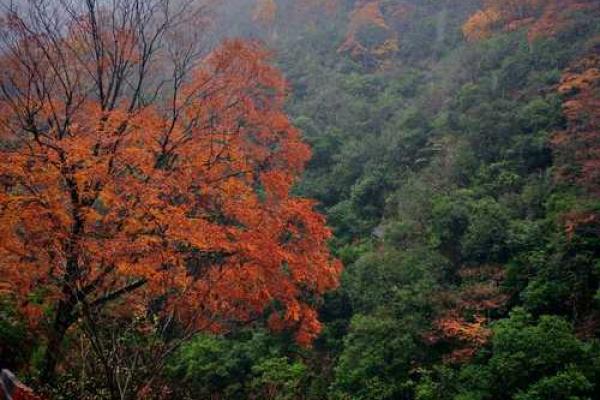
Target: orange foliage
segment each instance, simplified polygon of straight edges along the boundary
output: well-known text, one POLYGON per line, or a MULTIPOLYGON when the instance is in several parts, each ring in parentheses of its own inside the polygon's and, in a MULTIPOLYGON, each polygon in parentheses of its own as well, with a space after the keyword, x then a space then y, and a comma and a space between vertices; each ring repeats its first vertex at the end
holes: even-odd
MULTIPOLYGON (((559 182, 567 182, 576 185, 589 195, 594 197, 600 194, 600 52, 600 44, 596 44, 586 56, 564 71, 558 90, 563 96, 563 113, 567 122, 566 129, 553 135, 551 143, 553 148, 555 161, 555 176, 559 182)), ((566 234, 571 239, 577 232, 597 232, 600 221, 600 215, 596 212, 573 211, 562 216, 566 234)))
POLYGON ((426 336, 426 340, 432 344, 442 341, 447 342, 453 345, 453 350, 445 359, 449 362, 462 362, 467 361, 474 355, 477 350, 487 343, 491 335, 491 331, 487 326, 490 311, 501 309, 509 297, 502 293, 499 286, 503 278, 503 271, 498 267, 484 266, 476 268, 464 268, 459 272, 463 282, 458 291, 450 291, 442 294, 445 311, 440 316, 434 323, 434 330, 426 336))
MULTIPOLYGON (((315 311, 305 300, 336 287, 341 264, 330 256, 326 242, 331 234, 312 201, 289 195, 311 152, 283 111, 286 84, 280 72, 269 64, 268 53, 257 44, 230 40, 205 58, 166 105, 161 103, 131 102, 126 90, 108 100, 90 89, 99 83, 90 79, 92 61, 106 68, 113 59, 93 59, 83 21, 77 21, 64 41, 42 53, 40 44, 26 35, 1 59, 3 95, 0 99, 0 238, 0 288, 8 287, 35 324, 43 321, 42 310, 59 310, 58 323, 73 324, 81 315, 82 306, 94 313, 111 303, 117 312, 129 315, 146 313, 150 304, 158 298, 166 300, 161 312, 174 314, 182 324, 192 324, 197 329, 219 330, 231 323, 253 320, 268 311, 281 327, 296 327, 298 343, 308 344, 321 329, 315 311), (80 54, 61 69, 59 50, 80 54), (21 63, 24 57, 38 65, 21 63)), ((130 58, 134 66, 140 65, 136 34, 125 31, 119 33, 125 61, 130 58)))
MULTIPOLYGON (((339 9, 339 5, 340 0, 302 0, 295 1, 290 9, 293 14, 295 14, 293 18, 300 20, 306 23, 311 23, 315 16, 319 16, 323 15, 330 16, 334 14, 339 9)), ((284 11, 281 13, 289 19, 290 15, 285 13, 286 9, 285 5, 280 4, 280 0, 256 0, 252 17, 253 21, 258 23, 265 27, 270 27, 277 22, 278 13, 281 7, 284 11)))
MULTIPOLYGON (((380 0, 364 0, 358 2, 357 6, 351 14, 347 34, 345 40, 339 48, 338 51, 342 53, 348 52, 353 58, 373 57, 377 59, 382 59, 392 54, 398 50, 398 42, 395 33, 389 26, 382 11, 382 5, 380 0), (382 41, 372 46, 365 45, 359 37, 361 32, 366 29, 375 29, 380 32, 382 32, 385 37, 382 41)), ((404 17, 406 14, 406 8, 398 6, 395 10, 395 16, 400 16, 404 17)))
POLYGON ((574 11, 599 9, 593 0, 486 0, 483 8, 470 17, 463 26, 463 32, 468 41, 477 41, 491 37, 494 32, 502 30, 510 31, 527 28, 529 42, 541 37, 551 36, 561 31, 571 20, 571 15, 574 11))
POLYGON ((598 232, 598 226, 600 226, 600 215, 594 213, 584 212, 570 212, 563 216, 563 222, 565 227, 565 231, 569 239, 572 239, 576 232, 580 231, 584 229, 588 230, 592 232, 598 232))
POLYGON ((488 38, 492 35, 492 27, 500 21, 502 17, 499 11, 494 8, 489 8, 491 9, 479 10, 463 25, 463 32, 466 38, 471 41, 476 41, 488 38))
POLYGON ((555 133, 552 139, 552 143, 555 155, 556 173, 559 180, 576 183, 590 193, 595 194, 600 193, 600 56, 597 51, 598 45, 590 54, 577 62, 564 72, 558 90, 563 96, 563 112, 567 121, 567 127, 564 131, 555 133))
POLYGON ((528 37, 530 42, 538 38, 554 36, 571 23, 571 16, 573 12, 585 10, 589 12, 592 11, 599 11, 600 7, 591 0, 582 0, 560 1, 556 0, 549 3, 544 9, 540 16, 531 27, 528 32, 528 37))

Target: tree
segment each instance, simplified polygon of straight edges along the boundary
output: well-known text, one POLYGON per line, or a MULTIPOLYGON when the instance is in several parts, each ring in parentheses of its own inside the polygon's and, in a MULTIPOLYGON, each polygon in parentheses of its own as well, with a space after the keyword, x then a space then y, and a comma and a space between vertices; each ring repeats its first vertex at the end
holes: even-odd
POLYGON ((434 323, 434 330, 426 337, 431 343, 446 342, 452 344, 452 351, 444 357, 447 362, 462 362, 469 361, 475 353, 488 343, 491 336, 491 331, 487 325, 492 313, 502 308, 509 297, 503 294, 499 286, 504 274, 501 268, 490 266, 481 266, 476 268, 463 267, 459 272, 462 281, 460 287, 441 293, 440 297, 444 306, 444 310, 434 323))
POLYGON ((377 58, 381 59, 389 56, 398 50, 398 44, 394 34, 388 25, 382 12, 380 1, 360 1, 349 16, 348 31, 345 39, 338 51, 343 53, 348 52, 354 59, 360 59, 366 64, 375 62, 377 58))
POLYGON ((565 28, 572 20, 572 13, 583 10, 590 11, 598 11, 597 5, 590 0, 486 0, 483 8, 472 15, 463 26, 463 32, 466 38, 471 41, 477 41, 488 38, 495 32, 499 30, 512 31, 526 27, 529 41, 531 42, 541 37, 553 36, 565 28))
POLYGON ((557 177, 562 181, 570 181, 580 186, 587 192, 594 194, 600 192, 600 177, 598 172, 600 165, 600 151, 597 144, 600 139, 600 113, 597 109, 600 105, 600 98, 598 91, 600 84, 600 57, 595 52, 600 45, 596 44, 596 48, 591 49, 588 55, 577 61, 564 71, 558 90, 564 96, 563 103, 563 113, 567 121, 566 130, 555 133, 552 142, 558 166, 557 177))
POLYGON ((582 342, 572 332, 569 324, 558 316, 543 316, 537 321, 521 309, 516 307, 512 312, 510 317, 496 323, 493 327, 494 336, 491 342, 491 356, 484 365, 474 364, 463 368, 459 379, 465 385, 458 398, 512 398, 522 400, 550 398, 563 399, 576 399, 595 398, 597 391, 596 385, 598 373, 597 352, 597 345, 582 342), (477 395, 484 392, 483 396, 477 395))
POLYGON ((326 242, 330 234, 312 201, 290 196, 290 190, 311 153, 282 110, 287 86, 281 74, 268 63, 268 53, 255 42, 230 41, 206 55, 197 32, 180 29, 185 24, 206 22, 205 6, 191 0, 182 2, 125 0, 117 2, 60 0, 54 9, 44 1, 28 0, 23 8, 9 8, 1 34, 0 131, 0 277, 14 288, 12 294, 33 324, 45 329, 48 344, 42 374, 49 379, 61 357, 63 339, 71 327, 84 326, 89 335, 102 311, 130 316, 153 316, 156 332, 177 331, 182 340, 199 330, 224 330, 236 323, 255 320, 267 314, 273 329, 297 328, 297 341, 307 345, 320 329, 314 306, 317 296, 336 286, 341 264, 330 257, 326 242))
POLYGON ((335 378, 331 390, 334 399, 375 399, 384 400, 410 397, 413 390, 413 380, 416 374, 415 367, 427 360, 427 344, 424 336, 431 328, 431 320, 435 314, 435 297, 440 288, 436 281, 436 276, 444 262, 435 252, 422 249, 403 252, 392 249, 383 249, 379 252, 366 255, 348 268, 343 287, 347 291, 354 311, 335 370, 335 378))

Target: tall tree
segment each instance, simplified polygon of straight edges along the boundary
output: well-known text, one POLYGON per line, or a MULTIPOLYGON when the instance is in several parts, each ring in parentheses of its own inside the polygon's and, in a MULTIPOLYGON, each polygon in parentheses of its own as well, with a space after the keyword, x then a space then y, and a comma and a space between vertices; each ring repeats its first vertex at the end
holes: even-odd
POLYGON ((45 378, 50 377, 61 358, 62 342, 68 330, 81 323, 93 326, 102 309, 129 315, 155 315, 163 332, 173 327, 188 335, 199 330, 222 330, 235 323, 254 320, 268 314, 272 328, 297 328, 297 341, 308 344, 320 328, 314 308, 316 296, 336 286, 341 265, 329 255, 326 241, 331 234, 310 200, 292 197, 289 191, 311 153, 282 110, 287 86, 281 74, 268 63, 268 53, 257 44, 231 40, 203 57, 197 32, 180 29, 183 24, 201 25, 206 21, 205 8, 196 1, 87 0, 83 2, 60 0, 55 8, 41 0, 29 0, 24 7, 8 9, 0 36, 2 73, 0 79, 0 277, 14 288, 12 294, 31 321, 47 333, 47 349, 43 369, 45 378))

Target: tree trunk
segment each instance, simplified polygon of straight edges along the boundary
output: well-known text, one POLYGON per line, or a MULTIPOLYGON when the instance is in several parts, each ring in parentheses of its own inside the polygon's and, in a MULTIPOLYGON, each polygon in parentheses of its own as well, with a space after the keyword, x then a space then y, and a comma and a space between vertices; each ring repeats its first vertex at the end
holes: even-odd
POLYGON ((62 345, 66 332, 73 322, 73 318, 72 314, 76 303, 72 297, 68 299, 59 301, 57 308, 55 320, 48 336, 48 342, 41 370, 41 379, 43 383, 51 383, 55 377, 56 367, 60 359, 62 352, 62 345))

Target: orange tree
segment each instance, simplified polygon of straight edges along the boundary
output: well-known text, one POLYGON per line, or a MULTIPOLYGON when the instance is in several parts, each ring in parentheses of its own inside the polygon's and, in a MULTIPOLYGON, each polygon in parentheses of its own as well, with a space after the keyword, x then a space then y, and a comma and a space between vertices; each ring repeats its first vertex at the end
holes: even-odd
POLYGON ((125 0, 116 2, 60 0, 54 9, 45 1, 29 0, 20 9, 12 8, 4 16, 0 41, 2 49, 0 84, 0 279, 34 326, 44 332, 48 344, 42 371, 48 379, 60 361, 64 338, 71 328, 94 320, 102 311, 131 316, 153 313, 165 324, 176 325, 180 331, 222 330, 233 324, 264 318, 273 329, 294 328, 298 342, 308 344, 320 330, 314 305, 319 295, 336 286, 341 265, 330 256, 326 242, 330 235, 323 217, 313 210, 314 202, 289 194, 311 152, 282 110, 287 87, 281 74, 268 63, 268 53, 257 44, 231 40, 211 52, 203 52, 197 32, 189 33, 206 22, 205 8, 197 8, 197 1, 125 0))
POLYGON ((573 17, 577 12, 598 12, 597 2, 590 0, 484 0, 483 8, 470 17, 463 26, 463 33, 468 41, 477 41, 491 37, 496 31, 513 31, 525 28, 529 41, 532 42, 539 38, 553 36, 560 32, 575 21, 573 17))

